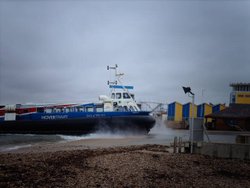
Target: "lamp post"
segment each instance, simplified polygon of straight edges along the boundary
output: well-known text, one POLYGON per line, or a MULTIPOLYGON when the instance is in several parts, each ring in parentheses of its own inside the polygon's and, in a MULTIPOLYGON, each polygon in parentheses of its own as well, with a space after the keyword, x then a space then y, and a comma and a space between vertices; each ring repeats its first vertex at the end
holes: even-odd
POLYGON ((193 138, 194 122, 194 102, 195 94, 191 92, 191 88, 189 87, 182 87, 186 95, 187 92, 188 94, 188 96, 192 98, 192 112, 191 123, 190 136, 190 140, 191 144, 190 153, 193 153, 193 138))

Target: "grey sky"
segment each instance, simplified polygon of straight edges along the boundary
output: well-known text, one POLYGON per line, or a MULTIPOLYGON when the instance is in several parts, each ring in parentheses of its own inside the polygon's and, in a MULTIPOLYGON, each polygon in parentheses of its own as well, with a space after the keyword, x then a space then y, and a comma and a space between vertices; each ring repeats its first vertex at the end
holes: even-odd
POLYGON ((139 0, 135 1, 57 1, 0 1, 0 104, 13 103, 42 102, 85 101, 96 100, 100 94, 108 94, 107 81, 110 77, 110 73, 106 70, 106 66, 118 64, 121 71, 126 74, 124 80, 127 84, 135 86, 135 93, 138 101, 147 101, 168 102, 179 101, 183 103, 191 101, 183 92, 181 86, 190 86, 196 95, 196 103, 200 103, 202 99, 201 94, 204 89, 203 101, 215 103, 229 103, 230 82, 250 82, 250 1, 164 1, 139 0))

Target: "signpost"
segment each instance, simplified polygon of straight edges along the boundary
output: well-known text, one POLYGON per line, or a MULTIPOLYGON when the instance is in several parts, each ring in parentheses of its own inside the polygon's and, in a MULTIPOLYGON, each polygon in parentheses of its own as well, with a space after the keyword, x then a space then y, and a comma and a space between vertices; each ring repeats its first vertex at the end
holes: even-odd
POLYGON ((190 140, 191 144, 190 153, 193 153, 193 142, 194 138, 193 140, 194 136, 193 138, 194 124, 194 102, 195 94, 192 92, 190 87, 182 87, 186 95, 187 92, 188 94, 188 96, 192 98, 192 110, 191 125, 189 126, 190 132, 190 140))

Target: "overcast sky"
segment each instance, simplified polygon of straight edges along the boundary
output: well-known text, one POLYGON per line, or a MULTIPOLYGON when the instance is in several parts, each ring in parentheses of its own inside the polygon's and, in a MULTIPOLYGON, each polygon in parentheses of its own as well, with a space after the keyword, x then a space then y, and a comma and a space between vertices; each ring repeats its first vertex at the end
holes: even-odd
POLYGON ((135 87, 134 92, 138 101, 172 102, 177 101, 184 103, 189 102, 190 98, 183 93, 181 86, 190 86, 196 95, 196 103, 206 102, 217 103, 228 103, 231 89, 228 85, 233 82, 250 82, 250 1, 236 0, 225 1, 219 0, 194 1, 135 0, 137 1, 127 0, 61 1, 57 0, 51 1, 16 1, 12 0, 8 1, 0 0, 0 104, 25 103, 32 102, 36 103, 72 101, 72 102, 96 100, 100 94, 108 94, 107 80, 111 78, 111 73, 106 70, 106 66, 118 64, 121 72, 125 73, 124 82, 135 87))

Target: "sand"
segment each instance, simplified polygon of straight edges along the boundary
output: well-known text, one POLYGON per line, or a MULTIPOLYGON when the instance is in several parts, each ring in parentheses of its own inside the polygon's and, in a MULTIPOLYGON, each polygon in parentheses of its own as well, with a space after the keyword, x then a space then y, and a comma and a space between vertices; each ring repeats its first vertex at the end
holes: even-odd
POLYGON ((169 153, 167 145, 142 145, 126 146, 126 139, 122 141, 120 145, 112 145, 115 139, 106 140, 98 139, 96 140, 89 140, 90 143, 86 145, 86 140, 75 141, 66 143, 48 144, 41 145, 0 154, 0 187, 250 187, 250 161, 244 161, 240 160, 211 158, 206 156, 190 154, 177 154, 169 153))

